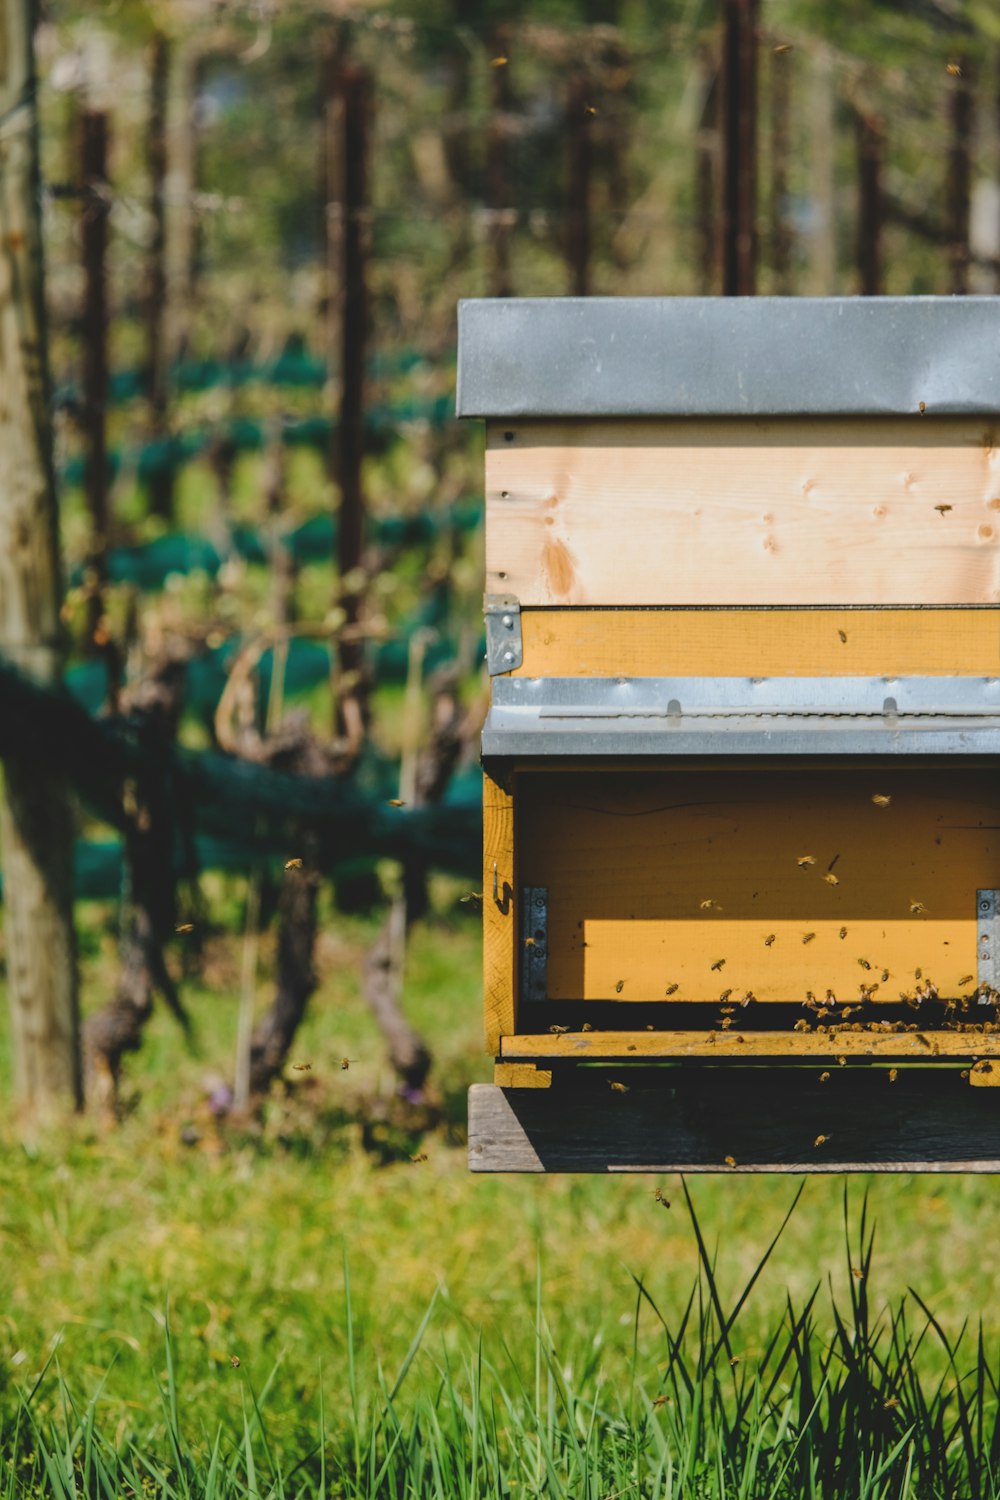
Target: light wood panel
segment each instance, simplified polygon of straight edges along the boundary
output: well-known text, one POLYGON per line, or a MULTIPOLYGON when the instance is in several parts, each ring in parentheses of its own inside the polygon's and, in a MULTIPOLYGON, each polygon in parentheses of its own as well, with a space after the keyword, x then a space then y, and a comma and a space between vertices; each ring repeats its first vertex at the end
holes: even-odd
POLYGON ((759 1002, 800 1002, 811 992, 821 1003, 830 991, 841 1005, 858 1000, 863 985, 877 1001, 897 1001, 931 981, 943 996, 970 995, 977 971, 976 890, 1000 886, 1000 782, 991 769, 957 767, 938 770, 896 764, 886 768, 730 769, 525 772, 519 778, 517 825, 519 880, 549 890, 548 995, 554 1000, 718 1002, 724 994, 737 1002, 750 992, 759 1002))
POLYGON ((837 1068, 825 1084, 816 1069, 727 1068, 671 1069, 666 1084, 661 1070, 627 1070, 631 1083, 627 1094, 612 1092, 607 1078, 593 1072, 546 1091, 511 1089, 476 1084, 469 1090, 469 1166, 472 1171, 680 1172, 1000 1172, 999 1097, 990 1089, 972 1089, 951 1069, 904 1068, 891 1086, 883 1069, 837 1068))
POLYGON ((522 605, 975 604, 1000 602, 1000 458, 993 431, 980 420, 915 416, 911 419, 513 423, 488 425, 486 465, 487 589, 516 595, 522 605))
POLYGON ((501 1035, 511 1033, 515 1026, 516 946, 517 909, 515 867, 513 797, 484 771, 483 786, 484 870, 483 875, 483 938, 484 1016, 487 1051, 498 1054, 501 1035))
MULTIPOLYGON (((653 1059, 751 1062, 800 1060, 824 1067, 841 1066, 838 1059, 884 1063, 954 1063, 1000 1057, 1000 1034, 927 1030, 917 1032, 841 1032, 830 1034, 788 1031, 632 1031, 517 1034, 503 1038, 501 1050, 503 1061, 574 1060, 580 1062, 641 1062, 653 1059)), ((608 1076, 628 1085, 628 1070, 608 1076)))
POLYGON ((556 608, 522 610, 523 664, 512 676, 805 676, 992 675, 1000 671, 1000 612, 989 608, 769 609, 588 609, 556 608))

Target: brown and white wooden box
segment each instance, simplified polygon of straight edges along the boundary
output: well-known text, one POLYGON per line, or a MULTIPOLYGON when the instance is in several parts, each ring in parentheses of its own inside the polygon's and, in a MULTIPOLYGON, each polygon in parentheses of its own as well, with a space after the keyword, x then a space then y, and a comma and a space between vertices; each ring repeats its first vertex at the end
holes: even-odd
POLYGON ((486 618, 492 705, 483 736, 485 1023, 496 1083, 471 1092, 470 1163, 478 1169, 951 1167, 1000 1161, 1000 1093, 968 1086, 1000 1078, 1000 927, 1000 302, 996 299, 760 299, 552 299, 467 302, 460 308, 459 415, 486 418, 486 618))

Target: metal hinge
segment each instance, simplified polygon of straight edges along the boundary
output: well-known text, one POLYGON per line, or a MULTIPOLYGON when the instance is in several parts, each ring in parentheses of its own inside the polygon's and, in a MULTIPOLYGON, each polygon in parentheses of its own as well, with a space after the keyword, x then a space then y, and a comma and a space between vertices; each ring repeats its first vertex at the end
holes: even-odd
POLYGON ((509 672, 522 664, 523 656, 519 601, 516 597, 496 594, 486 594, 484 600, 486 647, 486 657, 488 672, 491 676, 509 672))
POLYGON ((988 1002, 991 993, 995 994, 1000 988, 1000 921, 998 917, 998 891, 994 889, 978 889, 977 894, 977 979, 980 1003, 988 1002))
POLYGON ((521 953, 520 976, 520 998, 526 1002, 543 1001, 547 998, 548 903, 547 888, 526 886, 521 889, 520 915, 521 919, 520 932, 521 953))

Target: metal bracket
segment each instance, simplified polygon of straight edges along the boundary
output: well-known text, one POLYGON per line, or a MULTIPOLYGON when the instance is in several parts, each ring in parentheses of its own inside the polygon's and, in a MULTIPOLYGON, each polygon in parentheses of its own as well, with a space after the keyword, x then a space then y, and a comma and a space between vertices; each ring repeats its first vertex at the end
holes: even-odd
POLYGON ((522 664, 523 654, 519 601, 516 597, 497 594, 486 594, 484 600, 485 629, 486 637, 486 658, 489 675, 493 676, 509 672, 522 664))
POLYGON ((979 889, 976 894, 977 900, 977 977, 980 1003, 988 1003, 990 994, 1000 991, 1000 915, 998 909, 1000 894, 997 889, 979 889))
POLYGON ((543 1001, 547 998, 548 904, 547 888, 526 886, 521 888, 520 925, 521 958, 520 973, 520 998, 528 1002, 543 1001))

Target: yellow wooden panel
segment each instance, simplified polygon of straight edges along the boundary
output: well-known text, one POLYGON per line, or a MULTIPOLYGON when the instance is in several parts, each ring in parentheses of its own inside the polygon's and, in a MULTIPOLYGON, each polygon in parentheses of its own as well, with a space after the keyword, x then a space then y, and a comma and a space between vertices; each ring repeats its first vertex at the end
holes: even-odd
POLYGON ((534 1063, 516 1062, 512 1063, 498 1062, 494 1066, 494 1084, 501 1087, 544 1089, 549 1088, 552 1082, 552 1070, 537 1067, 534 1063))
POLYGON ((517 887, 515 878, 513 798, 485 772, 483 786, 484 863, 483 908, 484 1014, 487 1050, 495 1055, 499 1050, 500 1037, 513 1031, 515 1026, 516 940, 517 905, 515 895, 517 887))
POLYGON ((1000 1056, 1000 1034, 926 1030, 918 1032, 842 1031, 836 1034, 781 1032, 635 1031, 520 1034, 503 1038, 502 1053, 505 1059, 529 1060, 570 1059, 582 1062, 619 1059, 624 1061, 705 1059, 711 1061, 733 1060, 746 1063, 764 1059, 798 1059, 819 1065, 838 1066, 839 1059, 923 1063, 971 1060, 1000 1056))
POLYGON ((1000 612, 988 608, 770 609, 523 609, 521 618, 524 660, 513 676, 627 676, 992 675, 1000 671, 1000 612))
POLYGON ((905 419, 687 420, 489 424, 486 433, 486 588, 516 595, 522 605, 971 604, 1000 602, 1000 454, 988 425, 974 419, 914 417, 905 419))
POLYGON ((549 921, 548 994, 558 1000, 717 1002, 721 997, 800 1002, 811 991, 820 1002, 831 992, 842 1005, 858 998, 863 985, 879 1003, 934 983, 943 997, 972 993, 977 967, 976 890, 1000 886, 1000 777, 984 767, 914 768, 911 764, 884 767, 729 768, 521 773, 517 807, 518 874, 526 885, 547 887, 549 921))

